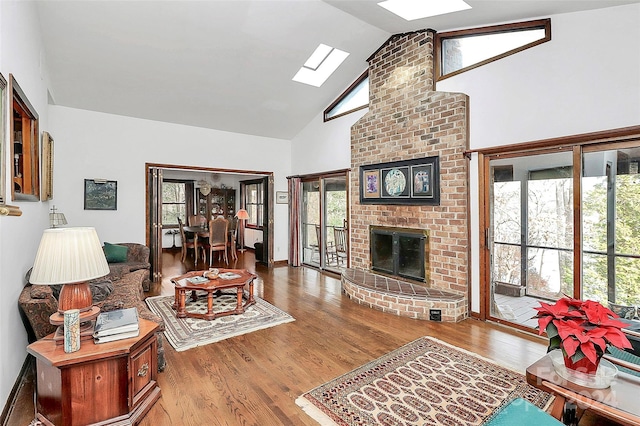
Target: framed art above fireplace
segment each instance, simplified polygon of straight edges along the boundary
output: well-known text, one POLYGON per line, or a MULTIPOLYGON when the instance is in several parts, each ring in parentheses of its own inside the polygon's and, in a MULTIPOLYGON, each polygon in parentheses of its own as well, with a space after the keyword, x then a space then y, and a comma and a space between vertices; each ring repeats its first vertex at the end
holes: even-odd
POLYGON ((404 204, 427 205, 439 205, 440 198, 439 175, 439 156, 407 160, 360 166, 360 203, 365 204, 404 204))

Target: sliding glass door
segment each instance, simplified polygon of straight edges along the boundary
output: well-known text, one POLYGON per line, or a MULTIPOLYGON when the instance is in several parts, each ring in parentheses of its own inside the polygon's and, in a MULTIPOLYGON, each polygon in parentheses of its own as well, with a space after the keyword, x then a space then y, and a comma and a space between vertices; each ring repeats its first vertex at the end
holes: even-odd
POLYGON ((492 174, 490 246, 491 254, 491 315, 503 319, 516 321, 527 325, 533 324, 530 306, 537 306, 538 299, 553 300, 560 298, 563 293, 573 294, 573 218, 572 201, 573 193, 572 180, 572 151, 490 161, 490 169, 492 174))
POLYGON ((596 300, 615 308, 627 315, 637 316, 637 307, 640 303, 640 282, 637 278, 640 262, 640 179, 638 171, 640 160, 640 142, 626 144, 580 147, 567 147, 549 152, 514 155, 508 158, 504 155, 489 157, 487 173, 489 177, 487 247, 489 252, 487 305, 490 317, 532 328, 536 326, 534 307, 539 306, 539 301, 555 301, 565 294, 574 297, 596 300))
POLYGON ((320 179, 303 181, 302 185, 303 191, 302 198, 303 202, 302 204, 301 225, 303 253, 302 259, 305 264, 317 267, 321 267, 322 253, 320 241, 320 214, 321 210, 320 203, 320 179))
POLYGON ((640 160, 640 147, 618 149, 585 153, 583 160, 584 167, 582 181, 583 203, 582 225, 583 229, 583 297, 615 304, 622 316, 638 316, 638 312, 631 308, 640 305, 640 281, 637 276, 640 269, 640 176, 637 171, 640 160))
POLYGON ((303 263, 319 268, 338 272, 347 266, 348 240, 347 211, 347 183, 346 172, 336 175, 318 176, 302 180, 302 205, 301 224, 303 255, 303 263))

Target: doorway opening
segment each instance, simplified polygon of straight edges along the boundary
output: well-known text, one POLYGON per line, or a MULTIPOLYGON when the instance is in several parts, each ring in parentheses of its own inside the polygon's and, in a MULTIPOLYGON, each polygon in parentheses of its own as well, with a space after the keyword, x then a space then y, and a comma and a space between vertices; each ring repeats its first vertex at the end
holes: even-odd
MULTIPOLYGON (((240 209, 246 209, 243 190, 247 187, 243 183, 249 181, 261 181, 261 196, 264 202, 261 212, 263 225, 258 236, 254 229, 251 236, 243 235, 243 248, 255 248, 260 239, 261 261, 269 267, 273 267, 273 207, 270 194, 273 194, 273 173, 262 171, 236 170, 176 165, 146 163, 147 184, 146 205, 147 210, 146 221, 146 240, 151 252, 151 277, 154 282, 162 281, 162 248, 172 248, 181 245, 176 217, 184 213, 184 223, 188 222, 189 215, 202 215, 207 220, 220 216, 236 219, 237 213, 240 209), (190 195, 183 200, 173 200, 163 203, 163 182, 188 182, 185 186, 190 195), (215 194, 226 193, 225 206, 218 203, 215 194)), ((242 227, 245 232, 249 230, 242 227)))

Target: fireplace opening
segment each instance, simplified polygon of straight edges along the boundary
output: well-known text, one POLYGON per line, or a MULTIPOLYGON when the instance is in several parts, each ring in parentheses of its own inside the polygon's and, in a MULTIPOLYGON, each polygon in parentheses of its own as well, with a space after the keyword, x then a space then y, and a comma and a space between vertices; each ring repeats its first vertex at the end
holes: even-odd
POLYGON ((427 282, 428 266, 428 231, 410 228, 399 228, 375 226, 370 227, 370 248, 371 270, 394 276, 411 279, 422 282, 427 282))

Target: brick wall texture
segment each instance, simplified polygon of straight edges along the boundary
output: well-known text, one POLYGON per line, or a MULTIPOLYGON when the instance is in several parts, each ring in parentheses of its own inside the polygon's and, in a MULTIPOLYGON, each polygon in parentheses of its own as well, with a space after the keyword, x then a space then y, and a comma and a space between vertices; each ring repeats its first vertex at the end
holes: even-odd
POLYGON ((351 268, 370 270, 369 229, 371 225, 428 229, 430 237, 430 281, 427 286, 468 296, 469 259, 468 222, 468 162, 463 155, 468 146, 468 98, 465 94, 438 92, 434 91, 434 33, 430 30, 392 36, 369 60, 370 96, 370 111, 352 127, 351 134, 350 219, 351 268), (359 166, 439 155, 440 173, 440 205, 435 206, 359 204, 359 166))

